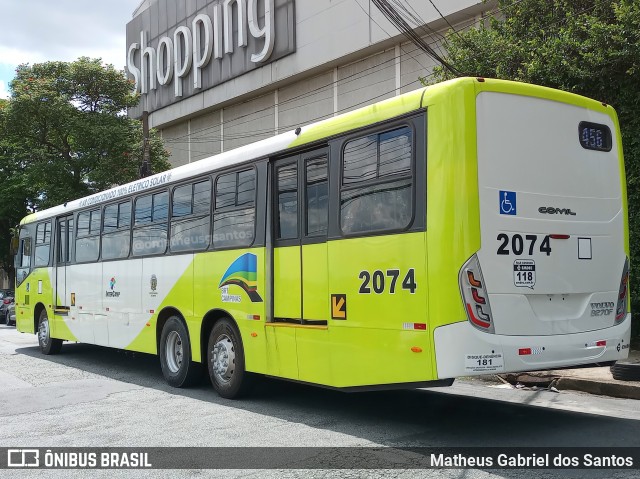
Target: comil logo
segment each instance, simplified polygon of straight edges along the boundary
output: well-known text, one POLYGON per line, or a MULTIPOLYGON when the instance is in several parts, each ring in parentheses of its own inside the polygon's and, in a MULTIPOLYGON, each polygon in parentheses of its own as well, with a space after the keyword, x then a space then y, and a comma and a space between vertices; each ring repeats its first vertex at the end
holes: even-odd
POLYGON ((40 467, 40 454, 38 449, 8 449, 7 454, 7 466, 10 468, 21 468, 40 467))

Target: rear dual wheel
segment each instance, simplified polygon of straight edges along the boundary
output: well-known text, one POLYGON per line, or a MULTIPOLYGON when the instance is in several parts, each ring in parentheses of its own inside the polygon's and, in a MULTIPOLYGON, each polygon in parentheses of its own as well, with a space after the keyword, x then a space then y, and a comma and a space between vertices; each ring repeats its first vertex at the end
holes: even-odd
POLYGON ((250 388, 252 381, 252 375, 246 372, 243 346, 240 334, 234 322, 227 318, 223 318, 214 325, 209 337, 207 351, 207 361, 210 380, 217 393, 224 398, 231 399, 238 398, 246 394, 250 388))
MULTIPOLYGON (((217 393, 224 398, 231 399, 240 397, 246 393, 251 385, 252 376, 245 371, 244 351, 240 334, 234 322, 228 318, 222 318, 214 326, 209 336, 207 347, 207 364, 210 380, 217 393)), ((202 364, 191 361, 191 348, 188 332, 183 320, 175 315, 168 319, 163 328, 160 340, 160 361, 164 377, 171 386, 178 387, 184 387, 195 384, 202 376, 202 364)))

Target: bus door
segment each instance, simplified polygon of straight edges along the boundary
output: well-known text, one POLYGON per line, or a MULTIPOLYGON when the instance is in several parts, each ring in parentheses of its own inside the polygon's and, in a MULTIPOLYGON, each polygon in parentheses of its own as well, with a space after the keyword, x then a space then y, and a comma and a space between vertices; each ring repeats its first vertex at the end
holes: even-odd
POLYGON ((276 350, 279 372, 282 376, 322 383, 330 380, 327 320, 329 315, 327 256, 328 189, 328 149, 324 148, 281 159, 274 163, 272 172, 273 210, 272 218, 273 226, 273 321, 267 328, 272 352, 276 350))
POLYGON ((55 286, 53 302, 54 306, 54 317, 50 319, 53 334, 56 334, 58 327, 59 316, 68 316, 72 304, 70 291, 68 291, 67 278, 68 269, 71 262, 72 250, 73 226, 74 222, 72 214, 64 217, 60 217, 56 220, 55 273, 55 286))
POLYGON ((54 297, 54 301, 56 313, 66 314, 71 306, 70 296, 67 292, 67 270, 71 257, 71 245, 73 234, 73 216, 65 216, 57 219, 56 238, 56 276, 54 297))

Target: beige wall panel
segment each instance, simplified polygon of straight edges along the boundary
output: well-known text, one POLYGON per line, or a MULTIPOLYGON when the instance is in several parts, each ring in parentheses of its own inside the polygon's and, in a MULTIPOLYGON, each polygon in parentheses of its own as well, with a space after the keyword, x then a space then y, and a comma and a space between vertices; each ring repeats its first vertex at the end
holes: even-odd
POLYGON ((170 126, 162 129, 162 136, 166 149, 170 152, 170 156, 169 160, 172 167, 180 166, 189 163, 189 147, 188 126, 188 122, 186 121, 179 124, 170 126))
POLYGON ((395 96, 396 83, 395 50, 391 49, 357 62, 338 68, 338 109, 339 113, 359 108, 368 104, 386 99, 395 96))
POLYGON ((275 121, 274 92, 250 101, 236 105, 231 106, 224 109, 224 150, 226 151, 273 136, 275 129, 275 121))
POLYGON ((332 116, 334 107, 334 93, 333 70, 330 71, 279 90, 278 94, 279 102, 278 113, 279 121, 279 132, 283 132, 332 116))
POLYGON ((220 153, 220 138, 221 134, 220 121, 220 111, 214 111, 198 117, 191 119, 191 162, 220 153))

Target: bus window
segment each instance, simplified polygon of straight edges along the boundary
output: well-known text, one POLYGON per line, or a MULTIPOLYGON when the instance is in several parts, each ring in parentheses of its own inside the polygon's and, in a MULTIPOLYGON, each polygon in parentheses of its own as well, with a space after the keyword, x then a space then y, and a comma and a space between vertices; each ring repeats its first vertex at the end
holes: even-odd
POLYGON ((99 208, 91 211, 79 213, 77 221, 76 250, 76 260, 79 262, 97 261, 99 253, 101 212, 99 208))
POLYGON ((31 266, 31 238, 27 237, 20 238, 19 250, 16 259, 16 284, 18 285, 24 281, 30 272, 31 266))
POLYGON ((348 141, 344 147, 340 214, 342 230, 346 235, 373 232, 379 232, 404 229, 409 226, 413 215, 412 206, 412 161, 413 155, 411 130, 407 127, 348 141))
POLYGON ((36 230, 35 253, 34 266, 37 267, 46 266, 49 264, 50 256, 51 230, 51 221, 38 224, 36 230))
POLYGON ((131 203, 127 201, 122 203, 105 206, 103 222, 102 251, 102 259, 119 259, 129 257, 130 247, 131 203))
POLYGON ((246 247, 253 243, 255 227, 255 170, 251 169, 226 174, 219 176, 216 182, 215 205, 213 232, 213 248, 246 247))
POLYGON ((167 246, 168 192, 164 192, 143 196, 136 199, 134 218, 135 226, 133 232, 133 256, 140 256, 165 253, 167 246))
POLYGON ((293 164, 278 168, 277 177, 277 187, 278 209, 277 227, 276 236, 278 240, 298 238, 298 213, 297 190, 297 165, 293 164))
POLYGON ((205 250, 209 245, 210 217, 211 183, 208 179, 194 184, 190 184, 178 187, 173 190, 171 231, 170 248, 172 252, 178 252, 194 250, 205 250))
POLYGON ((306 166, 306 234, 310 236, 323 235, 327 233, 328 211, 328 205, 327 158, 326 157, 312 159, 307 161, 306 166))

